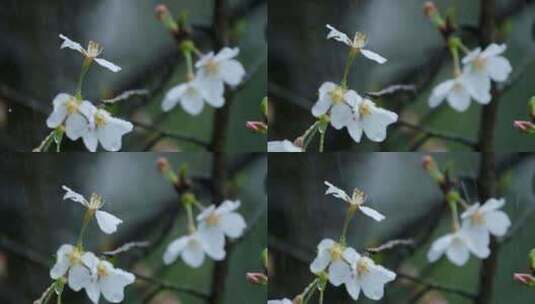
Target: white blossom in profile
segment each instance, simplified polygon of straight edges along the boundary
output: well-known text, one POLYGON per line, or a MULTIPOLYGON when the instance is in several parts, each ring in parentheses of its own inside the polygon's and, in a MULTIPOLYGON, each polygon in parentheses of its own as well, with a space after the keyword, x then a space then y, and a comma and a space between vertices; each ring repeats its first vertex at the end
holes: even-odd
POLYGON ((111 234, 117 231, 117 226, 123 222, 122 220, 111 214, 105 211, 100 210, 104 204, 101 196, 95 193, 92 194, 89 201, 84 198, 84 196, 78 193, 63 185, 62 187, 66 192, 63 199, 69 199, 75 202, 79 203, 90 210, 94 214, 97 221, 98 225, 103 232, 107 234, 111 234))
POLYGON ((268 152, 304 152, 303 148, 300 147, 288 140, 284 140, 280 141, 269 141, 268 144, 268 152))
POLYGON ((109 262, 104 260, 100 260, 93 255, 84 255, 82 259, 87 268, 91 270, 91 276, 84 287, 87 295, 94 304, 98 304, 101 296, 110 303, 121 303, 124 299, 124 291, 125 287, 135 282, 135 276, 131 273, 115 267, 109 262))
POLYGON ((110 113, 103 109, 92 107, 87 114, 89 118, 87 127, 88 131, 83 134, 82 139, 87 149, 92 152, 96 151, 99 143, 101 144, 102 148, 108 151, 119 151, 122 146, 122 136, 132 131, 134 127, 132 123, 118 118, 112 117, 110 113))
POLYGON ((380 265, 378 265, 370 258, 359 254, 352 248, 346 248, 343 253, 344 258, 351 264, 351 274, 349 279, 345 283, 346 290, 355 301, 358 300, 361 291, 368 298, 374 300, 380 300, 384 295, 384 285, 396 279, 396 274, 380 265))
POLYGON ((488 257, 490 253, 488 238, 486 240, 482 238, 472 238, 463 227, 455 232, 444 235, 433 242, 432 245, 427 254, 428 261, 432 263, 437 261, 445 254, 452 263, 458 266, 463 266, 469 259, 470 253, 481 259, 488 257))
POLYGON ((366 199, 365 193, 355 188, 351 197, 344 191, 330 183, 324 180, 324 184, 328 187, 325 193, 327 195, 332 195, 337 198, 341 199, 348 203, 349 205, 357 207, 363 213, 369 217, 379 222, 385 219, 385 216, 377 211, 369 207, 363 205, 366 199))
POLYGON ((508 59, 500 55, 504 53, 507 48, 505 44, 497 45, 499 44, 492 43, 483 51, 479 47, 471 51, 461 60, 464 65, 464 70, 473 77, 480 78, 487 81, 503 82, 506 81, 512 71, 512 67, 508 59))
POLYGON ((350 269, 349 262, 345 260, 343 256, 344 248, 342 245, 330 239, 324 239, 318 244, 317 249, 318 252, 316 257, 310 265, 311 273, 318 274, 328 269, 328 278, 330 283, 335 286, 340 286, 349 278, 351 270, 350 269))
POLYGON ((234 239, 241 237, 246 227, 246 223, 242 215, 236 212, 235 212, 241 205, 240 201, 234 201, 226 200, 219 206, 212 205, 203 210, 197 217, 198 225, 198 233, 200 238, 202 238, 204 243, 224 243, 225 236, 234 239))
POLYGON ((163 256, 164 263, 167 265, 174 263, 177 259, 180 256, 185 263, 191 267, 196 268, 200 267, 204 262, 205 258, 205 254, 217 261, 223 260, 226 254, 224 247, 224 240, 218 239, 214 240, 214 242, 205 242, 205 240, 199 236, 198 232, 195 232, 179 238, 169 244, 163 256))
POLYGON ((56 262, 50 271, 50 276, 54 281, 66 275, 68 285, 73 291, 78 291, 85 287, 91 275, 90 271, 83 262, 83 256, 88 255, 94 255, 89 252, 85 253, 77 247, 68 244, 64 244, 57 250, 56 257, 56 262))
POLYGON ((171 111, 178 103, 189 115, 197 115, 201 113, 204 107, 205 102, 215 108, 219 108, 223 106, 225 101, 223 95, 223 91, 214 91, 206 84, 209 82, 202 82, 197 78, 194 79, 186 83, 180 84, 169 90, 162 101, 162 107, 163 111, 171 111))
POLYGON ((294 303, 289 299, 285 298, 284 299, 278 300, 268 300, 267 304, 290 304, 294 303))
POLYGON ((447 80, 441 83, 434 88, 428 101, 430 107, 434 108, 440 105, 446 99, 448 103, 455 111, 463 112, 467 110, 470 105, 472 99, 481 104, 487 104, 491 101, 490 86, 490 82, 489 82, 483 78, 481 78, 465 72, 456 78, 447 80))
POLYGON ((319 89, 319 98, 311 110, 314 117, 319 117, 329 112, 331 125, 336 129, 340 129, 346 126, 350 121, 352 117, 352 106, 359 100, 360 96, 355 91, 346 89, 332 82, 324 82, 319 89))
POLYGON ((213 52, 203 55, 195 64, 197 71, 198 81, 202 83, 202 87, 213 94, 213 95, 222 96, 224 91, 224 84, 234 87, 241 83, 245 75, 245 70, 242 64, 234 58, 239 55, 239 48, 232 48, 224 47, 216 54, 213 52))
POLYGON ((74 141, 83 136, 87 131, 88 119, 85 113, 88 113, 93 106, 90 101, 81 101, 70 95, 65 93, 60 93, 53 99, 53 110, 46 122, 48 127, 54 129, 64 124, 65 126, 65 132, 68 138, 74 141))
POLYGON ((113 72, 117 72, 121 71, 121 68, 115 64, 102 58, 97 58, 103 53, 103 47, 99 44, 93 41, 89 42, 87 49, 83 48, 80 43, 73 41, 67 37, 62 34, 58 35, 63 41, 62 45, 61 45, 60 49, 68 48, 79 52, 89 59, 94 61, 101 66, 113 72))
POLYGON ((353 113, 346 127, 350 135, 355 142, 359 143, 361 140, 363 132, 371 141, 377 142, 381 142, 385 140, 387 135, 387 129, 389 125, 395 123, 398 119, 398 114, 379 107, 371 100, 359 97, 353 108, 353 113))
POLYGON ((365 48, 367 44, 367 37, 364 33, 356 32, 352 41, 347 34, 341 32, 332 26, 328 24, 325 26, 330 30, 327 36, 327 40, 332 38, 340 42, 345 44, 355 50, 361 53, 367 58, 381 64, 386 63, 387 59, 380 55, 376 53, 365 48))
POLYGON ((511 222, 507 214, 499 209, 505 205, 505 199, 499 199, 491 198, 485 202, 485 204, 481 205, 477 203, 469 207, 466 211, 461 214, 461 218, 463 221, 463 226, 467 234, 473 239, 479 239, 485 242, 489 242, 489 234, 499 237, 504 236, 511 225, 511 222))

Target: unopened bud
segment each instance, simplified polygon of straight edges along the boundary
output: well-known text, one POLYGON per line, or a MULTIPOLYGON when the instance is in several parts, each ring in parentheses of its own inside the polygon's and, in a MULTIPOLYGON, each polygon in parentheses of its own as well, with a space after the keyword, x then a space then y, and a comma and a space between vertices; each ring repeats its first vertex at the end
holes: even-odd
POLYGON ((515 280, 529 286, 535 286, 535 278, 533 275, 525 273, 514 273, 513 278, 515 280))
POLYGON ((257 285, 267 285, 268 281, 268 278, 266 274, 258 272, 253 272, 249 273, 246 273, 246 278, 249 283, 257 285))
POLYGON ((264 97, 261 102, 260 107, 261 112, 264 116, 266 119, 268 116, 268 107, 269 109, 268 101, 268 97, 264 97))
POLYGON ((522 121, 518 120, 513 122, 513 126, 523 133, 535 133, 535 124, 529 121, 522 121))
POLYGON ((530 117, 533 122, 535 122, 535 96, 533 97, 532 97, 529 103, 529 111, 530 117))
POLYGON ((173 171, 169 162, 166 157, 162 157, 157 160, 157 167, 158 169, 165 178, 171 183, 176 186, 179 182, 179 179, 175 172, 173 171))
POLYGON ((442 17, 435 4, 431 1, 428 1, 424 3, 423 9, 424 13, 431 21, 441 32, 445 31, 447 27, 446 23, 442 17))
POLYGON ((165 4, 160 4, 155 7, 155 10, 156 18, 163 23, 166 28, 170 31, 175 33, 179 31, 179 28, 173 17, 165 4))
POLYGON ((431 17, 433 15, 437 13, 437 9, 435 3, 431 1, 426 1, 428 2, 425 2, 423 7, 424 13, 427 17, 431 17))
POLYGON ((535 275, 535 248, 531 250, 529 254, 529 265, 531 270, 535 275))
POLYGON ((246 124, 246 128, 254 132, 255 133, 262 134, 266 134, 268 130, 268 127, 266 123, 259 121, 247 121, 246 124))
POLYGON ((183 205, 193 205, 197 200, 194 194, 190 192, 186 192, 188 193, 184 193, 181 197, 181 201, 183 205))
POLYGON ((423 157, 422 161, 422 165, 423 167, 431 176, 438 184, 442 184, 445 182, 445 178, 443 174, 439 169, 436 163, 433 158, 429 155, 427 155, 423 157))
POLYGON ((267 248, 265 248, 262 252, 261 257, 262 264, 266 270, 267 269, 269 268, 269 253, 267 248))

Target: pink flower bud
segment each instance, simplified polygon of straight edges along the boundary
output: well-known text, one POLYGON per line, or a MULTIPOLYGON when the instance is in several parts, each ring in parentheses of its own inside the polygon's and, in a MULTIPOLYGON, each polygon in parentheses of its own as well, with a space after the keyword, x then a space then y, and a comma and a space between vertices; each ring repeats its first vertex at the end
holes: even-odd
POLYGON ((246 273, 246 277, 249 283, 257 285, 266 285, 268 282, 268 277, 263 273, 252 272, 250 273, 246 273))

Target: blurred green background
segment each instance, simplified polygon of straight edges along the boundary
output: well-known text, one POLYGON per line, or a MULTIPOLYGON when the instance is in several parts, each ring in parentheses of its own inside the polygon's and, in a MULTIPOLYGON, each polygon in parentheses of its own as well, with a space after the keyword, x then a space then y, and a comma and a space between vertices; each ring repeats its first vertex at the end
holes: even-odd
MULTIPOLYGON (((182 11, 189 11, 189 22, 199 28, 211 26, 213 0, 184 1, 180 0, 108 0, 88 1, 50 0, 44 1, 22 0, 3 0, 0 9, 0 125, 0 150, 29 151, 37 146, 49 131, 45 125, 46 116, 52 109, 52 98, 60 92, 72 93, 76 87, 82 59, 79 54, 69 50, 59 50, 61 42, 57 34, 62 33, 85 46, 90 39, 99 42, 104 46, 103 57, 121 66, 123 70, 116 74, 94 65, 86 79, 83 96, 93 101, 115 96, 126 90, 137 89, 147 89, 151 91, 150 97, 136 97, 120 102, 116 112, 119 117, 154 126, 171 133, 189 135, 209 142, 211 136, 213 109, 207 106, 200 116, 190 116, 178 106, 168 114, 162 115, 160 104, 166 91, 185 80, 185 67, 182 63, 182 58, 172 37, 155 17, 154 8, 159 3, 166 4, 175 17, 182 11)), ((266 93, 267 66, 267 49, 264 32, 267 21, 265 1, 249 0, 228 0, 229 13, 241 17, 234 21, 233 36, 239 40, 240 54, 238 58, 252 75, 251 81, 235 96, 231 114, 226 151, 265 151, 265 137, 250 133, 245 127, 245 121, 260 119, 259 103, 266 93)), ((135 133, 125 136, 123 151, 141 151, 146 149, 170 151, 200 149, 195 146, 168 138, 157 138, 155 132, 137 128, 135 133)), ((201 32, 197 36, 201 51, 207 52, 211 49, 208 34, 201 32)), ((65 150, 86 150, 81 142, 71 143, 67 141, 65 150)))
MULTIPOLYGON (((104 235, 94 222, 90 224, 86 236, 86 249, 95 252, 100 252, 114 249, 125 243, 135 241, 150 241, 153 245, 147 249, 134 249, 118 256, 114 262, 116 266, 129 271, 134 271, 182 286, 192 287, 206 292, 210 292, 213 263, 208 259, 200 269, 189 268, 180 259, 171 266, 164 266, 162 258, 165 248, 172 240, 186 233, 185 213, 179 204, 177 194, 156 168, 156 160, 162 156, 167 157, 174 168, 187 164, 191 175, 194 179, 194 191, 205 206, 211 203, 209 179, 212 159, 209 153, 158 154, 154 153, 73 153, 60 155, 50 154, 3 154, 0 158, 0 304, 30 303, 38 298, 50 283, 49 270, 54 261, 53 256, 61 244, 76 242, 84 211, 79 204, 62 200, 64 192, 60 186, 66 185, 88 197, 93 191, 101 194, 105 202, 104 209, 124 220, 114 235, 104 235), (35 263, 20 257, 28 255, 40 263, 35 263), (41 262, 51 266, 45 268, 41 262)), ((262 271, 261 252, 266 246, 267 214, 267 204, 264 186, 267 162, 262 154, 228 154, 229 178, 227 184, 227 198, 241 199, 242 205, 239 210, 249 225, 249 231, 237 242, 229 256, 230 269, 225 284, 224 303, 265 303, 266 289, 248 283, 245 278, 245 272, 262 271)), ((187 303, 206 303, 194 298, 170 291, 163 291, 150 302, 142 302, 155 286, 138 279, 135 285, 126 288, 126 297, 124 303, 187 303)), ((90 303, 84 292, 75 293, 67 288, 63 298, 64 303, 90 303)))
MULTIPOLYGON (((346 210, 345 202, 324 194, 327 187, 322 182, 329 181, 349 193, 356 187, 368 194, 368 205, 386 215, 386 220, 380 223, 360 214, 353 219, 348 230, 348 244, 358 251, 377 246, 389 240, 410 238, 424 241, 426 233, 433 232, 422 246, 413 250, 408 247, 399 247, 373 256, 377 262, 394 271, 421 277, 427 281, 472 292, 477 292, 480 261, 473 256, 464 267, 456 267, 444 258, 435 264, 428 264, 426 254, 433 240, 446 233, 451 226, 449 212, 441 211, 443 204, 442 192, 420 164, 423 154, 419 153, 339 153, 328 155, 309 153, 305 155, 298 155, 275 153, 270 156, 268 168, 269 224, 268 241, 272 264, 268 298, 275 299, 286 297, 291 298, 302 292, 306 285, 315 278, 309 269, 317 244, 324 238, 337 239, 341 232, 346 210)), ((529 250, 535 246, 535 154, 498 154, 497 165, 500 179, 499 195, 507 200, 504 210, 509 216, 515 229, 510 239, 501 245, 498 260, 498 269, 494 284, 494 300, 488 304, 515 303, 532 303, 535 298, 535 291, 513 280, 513 272, 529 272, 527 257, 529 250)), ((477 186, 474 181, 479 171, 479 153, 452 153, 433 154, 441 168, 449 168, 450 173, 460 181, 460 191, 469 203, 477 203, 477 186)), ((421 286, 399 279, 385 286, 385 297, 377 303, 406 304, 473 303, 457 295, 429 289, 418 301, 414 298, 422 290, 421 286)), ((336 288, 330 285, 327 289, 325 303, 334 304, 349 303, 350 299, 343 287, 336 288)), ((357 303, 373 303, 362 295, 357 303)))
MULTIPOLYGON (((456 134, 476 140, 482 106, 473 102, 467 112, 459 113, 445 105, 432 112, 426 103, 433 87, 451 76, 451 62, 444 52, 444 43, 441 36, 424 15, 422 9, 424 0, 393 1, 389 0, 298 0, 294 1, 272 0, 269 4, 268 40, 269 44, 269 92, 273 113, 270 122, 270 140, 287 139, 293 140, 301 134, 315 121, 309 110, 317 99, 318 88, 325 81, 341 81, 348 48, 335 41, 325 39, 328 32, 324 25, 330 24, 352 37, 354 32, 361 31, 368 35, 368 47, 389 59, 386 64, 380 65, 362 58, 355 60, 349 79, 349 86, 361 94, 380 90, 392 84, 415 84, 418 88, 418 94, 402 94, 377 100, 380 105, 398 113, 403 120, 428 127, 433 130, 456 134)), ((527 103, 534 94, 535 46, 533 30, 535 19, 535 6, 532 0, 497 0, 497 13, 505 22, 501 23, 498 35, 508 46, 505 56, 509 59, 514 69, 511 77, 515 79, 513 85, 500 99, 498 119, 496 130, 495 149, 502 151, 530 151, 535 149, 535 139, 513 130, 513 119, 528 120, 527 103), (522 69, 522 77, 516 77, 522 69)), ((395 126, 389 126, 387 142, 378 145, 364 139, 360 144, 353 143, 346 130, 337 132, 331 127, 327 132, 325 150, 392 151, 405 151, 421 139, 420 134, 395 126)), ((478 25, 479 11, 479 1, 435 0, 439 10, 444 14, 449 8, 453 9, 458 23, 468 29, 478 25)), ((437 151, 450 150, 468 150, 465 146, 437 139, 427 141, 420 149, 437 151)), ((472 49, 477 46, 476 37, 468 31, 463 31, 465 44, 472 49)))

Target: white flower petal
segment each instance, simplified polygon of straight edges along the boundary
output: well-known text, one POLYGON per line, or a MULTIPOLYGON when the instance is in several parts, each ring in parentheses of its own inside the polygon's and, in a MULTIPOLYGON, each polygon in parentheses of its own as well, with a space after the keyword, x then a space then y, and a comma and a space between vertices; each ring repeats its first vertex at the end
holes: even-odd
POLYGON ((320 99, 327 96, 327 95, 338 87, 335 83, 331 82, 324 82, 320 87, 318 90, 318 95, 320 99))
POLYGON ((480 207, 480 205, 479 203, 475 203, 469 207, 461 214, 461 218, 463 219, 467 219, 476 213, 480 207))
POLYGON ((397 121, 398 117, 396 113, 380 108, 379 108, 374 105, 370 107, 373 109, 371 115, 362 118, 362 125, 364 132, 369 139, 375 142, 381 142, 385 140, 387 135, 387 127, 391 124, 397 121))
POLYGON ((326 269, 326 268, 330 262, 331 258, 330 253, 325 250, 321 250, 323 251, 319 251, 317 256, 316 257, 310 265, 310 271, 315 274, 319 273, 326 269))
POLYGON ((441 104, 443 100, 447 97, 455 84, 455 80, 448 80, 441 83, 434 88, 430 97, 428 101, 430 107, 434 108, 441 104))
POLYGON ((505 199, 501 198, 501 199, 490 198, 481 206, 480 211, 484 213, 497 210, 498 209, 502 208, 505 204, 505 199))
POLYGON ((451 107, 457 111, 462 112, 466 111, 470 105, 471 98, 469 92, 463 87, 459 87, 451 90, 450 93, 447 98, 448 102, 449 103, 451 107))
POLYGON ((322 251, 320 250, 325 250, 330 249, 335 245, 338 243, 331 239, 324 239, 318 244, 317 249, 317 250, 322 251))
POLYGON ((346 34, 339 31, 331 25, 327 24, 326 27, 330 30, 327 36, 327 39, 331 39, 332 38, 347 45, 351 47, 352 45, 352 41, 346 34))
POLYGON ((174 108, 188 88, 188 84, 181 84, 176 86, 169 90, 165 96, 163 101, 162 102, 162 110, 167 112, 174 108))
POLYGON ((95 279, 94 281, 85 286, 86 293, 87 295, 94 304, 96 304, 99 302, 100 296, 100 288, 98 283, 95 279))
POLYGON ((356 120, 352 120, 347 126, 348 133, 349 133, 351 137, 356 143, 360 143, 362 137, 363 131, 363 129, 359 122, 356 120))
POLYGON ((486 246, 489 244, 490 240, 489 232, 485 225, 477 224, 479 225, 477 225, 473 223, 472 219, 465 219, 467 220, 463 220, 462 226, 463 230, 463 232, 469 240, 473 240, 473 241, 483 245, 486 246))
POLYGON ((90 206, 89 205, 88 201, 80 194, 76 192, 64 185, 63 184, 62 189, 66 191, 63 198, 64 200, 69 199, 75 202, 77 202, 81 204, 86 207, 90 206))
POLYGON ((196 268, 200 267, 203 263, 205 258, 204 250, 200 241, 194 238, 190 238, 187 244, 182 251, 181 256, 185 263, 191 267, 196 268))
POLYGON ((219 51, 217 55, 215 55, 214 60, 218 62, 225 61, 227 61, 239 55, 239 48, 235 47, 235 48, 224 47, 219 51))
POLYGON ((238 209, 241 205, 241 201, 237 200, 234 201, 230 200, 225 200, 218 206, 216 212, 219 214, 223 214, 232 212, 238 209))
POLYGON ((328 274, 329 282, 333 285, 338 287, 351 278, 351 270, 349 265, 342 260, 339 260, 332 262, 330 266, 329 265, 328 274))
POLYGON ((325 195, 329 195, 330 194, 337 198, 341 199, 347 202, 350 202, 351 199, 347 193, 339 188, 330 183, 326 181, 324 181, 324 184, 328 187, 325 193, 325 195))
POLYGON ((379 222, 384 220, 385 218, 385 216, 377 211, 369 207, 365 206, 361 206, 359 209, 366 215, 379 222))
POLYGON ((454 264, 458 266, 460 266, 465 265, 469 258, 469 251, 465 243, 457 236, 454 236, 446 252, 446 254, 449 260, 454 264))
POLYGON ((99 226, 102 231, 107 234, 111 234, 117 231, 117 226, 123 222, 122 220, 111 214, 107 212, 99 210, 97 210, 95 214, 96 219, 99 226))
POLYGON ((484 74, 477 72, 464 72, 459 81, 461 81, 463 86, 468 91, 472 98, 481 104, 488 104, 492 97, 490 93, 491 85, 490 79, 484 74))
POLYGON ((236 60, 229 60, 221 63, 220 69, 220 73, 222 78, 224 82, 231 86, 236 86, 241 83, 246 73, 244 68, 242 64, 236 60))
POLYGON ((502 211, 491 211, 484 215, 485 222, 488 229, 492 234, 499 237, 504 236, 511 225, 511 221, 506 213, 502 211))
POLYGON ((355 276, 354 278, 346 282, 345 285, 347 291, 353 300, 357 301, 359 298, 360 292, 360 288, 361 290, 360 284, 357 278, 355 276))
POLYGON ((351 120, 353 115, 352 110, 350 107, 344 104, 336 104, 332 107, 331 112, 331 124, 334 128, 338 130, 341 129, 347 125, 351 120))
POLYGON ((73 266, 69 269, 68 280, 68 285, 71 289, 75 291, 79 291, 90 283, 92 278, 90 272, 83 265, 79 264, 73 266))
POLYGON ((204 74, 203 70, 200 70, 195 79, 193 84, 198 91, 201 92, 201 96, 211 97, 224 96, 224 82, 220 79, 209 76, 204 74))
POLYGON ((163 258, 165 264, 168 265, 176 261, 177 258, 181 253, 187 244, 189 239, 189 236, 185 236, 177 239, 170 243, 166 249, 163 258))
POLYGON ((91 152, 96 152, 98 144, 98 140, 96 132, 92 131, 89 131, 84 134, 82 138, 85 145, 87 149, 91 152))
POLYGON ((462 63, 465 65, 470 63, 477 59, 480 55, 481 53, 481 48, 479 47, 471 51, 464 57, 463 56, 462 63))
POLYGON ((46 123, 49 128, 56 128, 62 124, 66 117, 68 113, 66 103, 73 97, 64 93, 60 93, 54 98, 53 103, 53 111, 47 119, 46 123))
POLYGON ((135 280, 134 275, 130 273, 120 269, 115 269, 111 268, 108 275, 101 279, 100 286, 103 297, 108 301, 112 303, 119 303, 123 301, 124 297, 124 290, 125 286, 132 284, 135 280))
POLYGON ((490 78, 496 82, 501 82, 506 81, 512 71, 512 67, 510 63, 506 58, 501 56, 489 58, 488 57, 486 65, 486 70, 490 78))
POLYGON ((483 51, 481 55, 485 58, 496 56, 501 54, 506 51, 507 47, 506 44, 502 44, 500 45, 493 43, 492 43, 483 51))
POLYGON ((74 246, 66 244, 62 245, 62 247, 61 245, 56 254, 56 262, 55 264, 50 271, 50 277, 54 280, 55 280, 65 275, 70 265, 68 255, 74 248, 74 246))
POLYGON ((361 53, 367 58, 371 60, 375 61, 380 64, 385 64, 383 63, 387 62, 387 59, 376 53, 372 51, 364 49, 360 49, 361 53))
POLYGON ((221 226, 226 235, 231 238, 237 238, 241 237, 247 225, 244 219, 240 214, 232 212, 224 215, 221 218, 221 226))
POLYGON ((101 58, 96 58, 94 59, 100 66, 104 67, 113 72, 116 73, 122 70, 122 68, 113 63, 101 58))
POLYGON ((353 90, 349 90, 345 93, 344 98, 345 100, 348 105, 353 109, 358 103, 362 101, 362 97, 355 91, 353 90))
POLYGON ((71 40, 67 37, 62 34, 59 34, 59 36, 63 41, 62 46, 61 44, 60 49, 67 48, 78 51, 79 52, 83 54, 85 53, 85 51, 83 47, 78 43, 74 41, 71 40))
POLYGON ((105 150, 114 152, 120 150, 122 145, 122 136, 127 133, 131 132, 133 129, 133 124, 127 121, 113 117, 110 117, 104 127, 97 128, 97 136, 102 146, 105 150))
POLYGON ((329 109, 333 103, 329 95, 325 95, 321 97, 320 97, 316 103, 314 105, 311 110, 313 116, 315 117, 319 117, 324 114, 328 112, 329 109))
POLYGON ((189 91, 184 94, 180 100, 180 103, 182 107, 188 114, 193 115, 197 115, 201 113, 204 107, 204 102, 202 97, 199 92, 189 92, 189 91))
POLYGON ((361 257, 358 253, 357 251, 350 247, 349 247, 345 249, 343 253, 343 256, 346 261, 352 265, 356 264, 357 262, 361 257))
POLYGON ((199 59, 195 64, 195 67, 198 69, 204 66, 209 62, 214 59, 215 55, 214 56, 214 52, 209 52, 209 53, 202 55, 199 59))
POLYGON ((65 122, 65 131, 68 138, 74 141, 78 139, 88 132, 89 128, 89 123, 86 117, 78 112, 70 114, 67 118, 65 122))
POLYGON ((436 240, 432 243, 432 245, 427 254, 428 261, 432 263, 433 262, 437 261, 443 255, 450 245, 452 241, 453 237, 450 233, 446 235, 441 237, 436 240))

